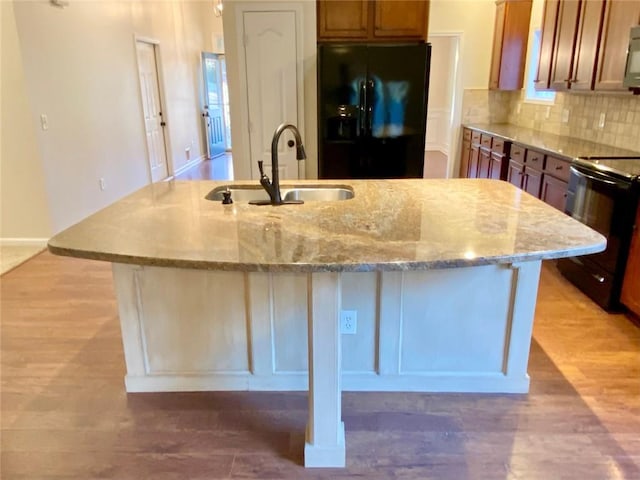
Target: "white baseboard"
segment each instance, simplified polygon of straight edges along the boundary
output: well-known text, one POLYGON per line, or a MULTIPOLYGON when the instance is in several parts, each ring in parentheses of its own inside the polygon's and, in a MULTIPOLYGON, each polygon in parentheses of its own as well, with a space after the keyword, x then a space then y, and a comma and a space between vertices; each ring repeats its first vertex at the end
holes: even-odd
POLYGON ((0 238, 0 246, 25 246, 41 247, 46 248, 49 238, 0 238))
POLYGON ((172 180, 177 176, 196 165, 202 162, 206 159, 206 155, 201 155, 201 156, 187 163, 174 172, 171 176, 166 179, 168 182, 168 180, 172 180))
POLYGON ((425 146, 425 152, 436 151, 448 156, 449 152, 448 145, 440 144, 429 144, 425 146))

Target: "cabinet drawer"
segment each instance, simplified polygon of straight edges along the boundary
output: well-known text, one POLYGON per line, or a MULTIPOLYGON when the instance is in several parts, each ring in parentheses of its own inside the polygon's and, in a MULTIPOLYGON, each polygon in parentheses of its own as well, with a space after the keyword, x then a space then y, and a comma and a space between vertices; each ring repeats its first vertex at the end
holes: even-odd
POLYGON ((523 147, 519 145, 515 144, 513 144, 511 148, 510 157, 513 160, 519 163, 523 164, 525 160, 525 155, 526 149, 523 147))
POLYGON ((463 132, 463 140, 466 141, 470 141, 471 139, 472 132, 468 129, 464 129, 463 132))
POLYGON ((505 143, 503 139, 495 137, 497 138, 493 138, 492 151, 498 153, 503 154, 505 150, 505 143))
POLYGON ((527 150, 525 160, 526 165, 532 168, 537 169, 541 171, 543 169, 544 159, 544 154, 541 153, 534 150, 527 150))
POLYGON ((480 144, 481 136, 480 132, 474 131, 472 131, 471 134, 471 140, 473 144, 480 144))
POLYGON ((486 134, 482 134, 481 137, 481 145, 485 147, 490 149, 492 146, 492 136, 486 134))
POLYGON ((569 170, 569 162, 551 156, 547 156, 544 172, 565 181, 568 181, 570 173, 569 170))

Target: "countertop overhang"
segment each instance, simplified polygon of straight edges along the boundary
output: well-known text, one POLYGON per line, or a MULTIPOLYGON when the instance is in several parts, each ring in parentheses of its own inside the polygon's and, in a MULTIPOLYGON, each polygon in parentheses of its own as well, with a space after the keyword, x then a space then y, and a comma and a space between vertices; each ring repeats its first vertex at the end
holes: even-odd
POLYGON ((53 254, 120 263, 179 268, 232 271, 304 272, 412 270, 453 268, 558 258, 594 253, 604 250, 607 240, 598 233, 506 182, 493 180, 465 179, 433 180, 403 179, 395 180, 294 181, 282 185, 344 184, 353 187, 355 198, 346 201, 308 202, 303 205, 257 206, 241 203, 226 205, 205 199, 205 195, 216 187, 229 184, 244 185, 257 182, 171 181, 149 185, 96 213, 52 238, 48 246, 53 254))

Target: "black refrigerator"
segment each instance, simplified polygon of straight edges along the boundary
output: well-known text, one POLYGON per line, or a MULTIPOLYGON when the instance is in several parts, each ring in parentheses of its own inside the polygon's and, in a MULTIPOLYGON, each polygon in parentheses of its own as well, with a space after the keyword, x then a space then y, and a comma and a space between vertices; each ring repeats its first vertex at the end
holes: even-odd
POLYGON ((328 179, 419 178, 423 176, 427 105, 431 44, 392 45, 380 44, 320 44, 318 48, 318 124, 319 178, 328 179))

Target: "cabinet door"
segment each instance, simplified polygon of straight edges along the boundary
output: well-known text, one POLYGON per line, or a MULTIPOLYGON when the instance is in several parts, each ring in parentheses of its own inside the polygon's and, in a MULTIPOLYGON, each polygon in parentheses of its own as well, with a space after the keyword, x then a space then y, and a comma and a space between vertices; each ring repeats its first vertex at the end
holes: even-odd
POLYGON ((472 145, 471 150, 468 173, 468 178, 478 178, 479 160, 479 147, 472 145))
POLYGON ((493 44, 489 86, 490 89, 499 89, 500 73, 500 68, 502 59, 503 41, 503 36, 505 23, 506 3, 504 1, 496 3, 496 9, 493 44))
POLYGON ((480 147, 479 158, 479 164, 477 178, 489 178, 489 173, 491 160, 490 155, 490 151, 480 147))
POLYGON ((427 34, 428 22, 429 2, 424 0, 376 0, 375 4, 374 25, 373 36, 376 38, 413 38, 419 40, 426 40, 427 34))
POLYGON ((548 89, 550 85, 551 69, 557 25, 557 20, 559 5, 559 0, 547 0, 544 5, 542 33, 537 74, 534 83, 535 88, 541 90, 548 89))
POLYGON ((635 226, 633 235, 622 288, 621 297, 621 302, 637 315, 640 316, 640 208, 638 208, 636 216, 635 226))
POLYGON ((511 183, 519 188, 522 188, 523 180, 523 165, 513 160, 509 161, 507 176, 507 181, 511 183))
POLYGON ((502 167, 504 159, 504 155, 500 154, 501 153, 492 152, 491 155, 489 171, 488 178, 499 180, 501 177, 502 167))
POLYGON ((565 90, 569 88, 572 72, 572 64, 575 48, 575 44, 580 8, 580 0, 560 0, 557 22, 557 26, 551 74, 550 88, 554 90, 565 90))
POLYGON ((626 63, 626 53, 628 46, 630 28, 640 23, 640 0, 612 0, 606 2, 600 46, 598 57, 596 76, 594 90, 627 90, 622 84, 624 76, 626 63))
POLYGON ((545 174, 542 179, 541 199, 550 205, 563 212, 565 211, 565 207, 567 195, 567 183, 561 180, 555 178, 549 175, 545 174))
POLYGON ((538 198, 540 197, 541 184, 542 178, 542 172, 538 170, 525 166, 524 172, 523 185, 523 190, 538 198))
POLYGON ((528 0, 503 0, 496 3, 496 11, 490 80, 489 84, 491 89, 510 90, 520 90, 523 85, 525 62, 527 48, 532 1, 528 0))
POLYGON ((602 16, 605 2, 604 0, 589 0, 582 3, 575 49, 573 75, 570 81, 570 88, 573 90, 589 90, 593 89, 596 69, 596 57, 600 36, 602 20, 602 16))
POLYGON ((463 143, 461 160, 460 163, 460 175, 459 173, 460 178, 469 178, 469 168, 471 152, 471 148, 469 142, 463 143))
POLYGON ((318 39, 322 40, 327 39, 366 39, 368 36, 369 0, 344 0, 340 1, 324 0, 318 0, 317 5, 318 39))

